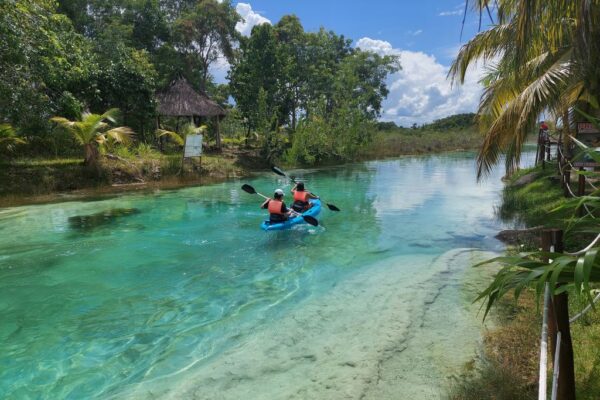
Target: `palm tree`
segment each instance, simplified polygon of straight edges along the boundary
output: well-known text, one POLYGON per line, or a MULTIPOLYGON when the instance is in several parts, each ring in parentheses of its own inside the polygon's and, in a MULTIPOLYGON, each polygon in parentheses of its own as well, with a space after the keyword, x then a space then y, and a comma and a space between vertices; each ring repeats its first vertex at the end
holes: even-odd
POLYGON ((63 117, 53 117, 50 120, 56 123, 73 135, 73 137, 84 147, 84 165, 98 170, 99 147, 105 145, 110 142, 123 143, 128 143, 134 133, 129 127, 122 127, 110 128, 110 123, 115 123, 118 112, 118 109, 114 108, 107 111, 103 114, 83 113, 80 121, 71 121, 63 117))
MULTIPOLYGON (((522 146, 528 133, 532 131, 540 114, 545 111, 549 111, 562 120, 564 129, 569 133, 573 115, 573 107, 578 106, 588 111, 597 107, 600 96, 600 80, 597 73, 600 63, 600 0, 499 0, 494 2, 497 6, 497 24, 477 35, 462 47, 449 72, 453 82, 463 83, 469 67, 478 60, 486 62, 489 70, 482 82, 485 87, 478 111, 478 122, 486 137, 478 157, 478 178, 486 175, 497 161, 502 153, 506 154, 506 171, 511 174, 519 163, 522 146)), ((476 0, 475 5, 481 12, 492 5, 492 0, 476 0)))
POLYGON ((3 123, 5 124, 0 124, 0 148, 8 151, 12 151, 15 145, 22 144, 26 143, 25 140, 17 136, 16 130, 9 124, 3 123))

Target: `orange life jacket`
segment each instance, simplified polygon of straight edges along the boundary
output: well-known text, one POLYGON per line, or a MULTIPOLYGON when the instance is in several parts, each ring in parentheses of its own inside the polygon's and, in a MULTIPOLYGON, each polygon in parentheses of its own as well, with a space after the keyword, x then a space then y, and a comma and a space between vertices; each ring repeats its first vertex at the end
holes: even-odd
POLYGON ((306 203, 308 202, 309 198, 309 193, 305 191, 300 191, 296 190, 293 195, 294 201, 300 201, 306 203))
POLYGON ((270 214, 284 215, 281 211, 283 203, 282 201, 271 199, 268 204, 268 210, 270 214))

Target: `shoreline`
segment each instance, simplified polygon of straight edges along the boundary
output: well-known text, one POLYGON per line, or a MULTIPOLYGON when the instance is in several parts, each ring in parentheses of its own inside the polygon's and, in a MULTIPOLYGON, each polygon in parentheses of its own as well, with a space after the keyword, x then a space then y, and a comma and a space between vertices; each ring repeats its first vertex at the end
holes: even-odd
MULTIPOLYGON (((109 198, 113 196, 130 193, 148 192, 159 190, 175 190, 188 187, 216 184, 236 179, 250 178, 256 175, 269 172, 269 168, 246 168, 240 167, 232 174, 225 174, 218 171, 214 171, 204 175, 189 175, 183 178, 175 175, 168 176, 162 179, 139 182, 104 184, 99 181, 97 186, 68 190, 62 190, 39 194, 29 194, 15 193, 0 195, 0 209, 4 208, 33 205, 67 201, 77 201, 94 198, 109 198)), ((472 148, 457 148, 436 152, 408 153, 391 156, 373 157, 360 157, 355 160, 342 163, 327 163, 311 166, 284 166, 291 169, 300 169, 305 168, 312 169, 341 167, 349 164, 394 159, 404 157, 424 157, 442 154, 476 151, 472 148)))
POLYGON ((210 175, 190 177, 189 179, 184 178, 172 177, 156 181, 151 181, 140 183, 109 184, 95 187, 85 188, 68 191, 59 191, 45 194, 29 195, 17 194, 0 196, 0 209, 5 208, 24 206, 48 204, 57 202, 78 201, 99 198, 109 198, 123 194, 136 193, 151 192, 159 190, 175 190, 188 187, 216 184, 228 181, 234 179, 239 179, 252 176, 261 172, 260 170, 253 171, 247 170, 244 174, 228 176, 210 175))

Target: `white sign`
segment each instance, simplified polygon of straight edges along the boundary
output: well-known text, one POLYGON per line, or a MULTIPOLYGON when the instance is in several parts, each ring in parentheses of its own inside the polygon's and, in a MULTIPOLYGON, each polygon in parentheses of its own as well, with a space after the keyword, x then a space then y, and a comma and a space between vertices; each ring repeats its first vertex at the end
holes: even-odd
POLYGON ((192 135, 187 135, 186 137, 184 153, 184 158, 195 157, 200 157, 202 154, 202 145, 203 135, 199 134, 194 134, 192 135))

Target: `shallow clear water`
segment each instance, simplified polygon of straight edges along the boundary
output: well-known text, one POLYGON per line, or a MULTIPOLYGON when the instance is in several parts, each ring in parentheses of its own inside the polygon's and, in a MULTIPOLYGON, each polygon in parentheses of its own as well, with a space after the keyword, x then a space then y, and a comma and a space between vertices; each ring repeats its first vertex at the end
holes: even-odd
MULTIPOLYGON (((67 398, 148 397, 151 392, 167 397, 173 385, 189 384, 201 369, 225 364, 234 350, 260 341, 253 333, 282 327, 288 316, 335 293, 336 288, 388 260, 395 260, 395 273, 421 285, 423 294, 437 293, 447 277, 427 270, 436 258, 456 248, 500 249, 500 244, 492 238, 500 226, 493 213, 501 188, 499 171, 483 184, 476 184, 472 154, 458 153, 425 157, 411 157, 317 170, 293 171, 315 192, 344 211, 337 213, 323 210, 318 229, 304 225, 290 231, 265 233, 258 229, 265 212, 259 209, 260 198, 243 193, 238 182, 102 199, 0 209, 0 398, 67 398)), ((246 182, 268 195, 276 186, 288 191, 291 185, 279 177, 267 174, 246 182)), ((432 303, 425 299, 405 321, 407 325, 432 303)), ((301 375, 295 382, 302 387, 301 375)), ((352 310, 351 302, 343 309, 352 310)))

